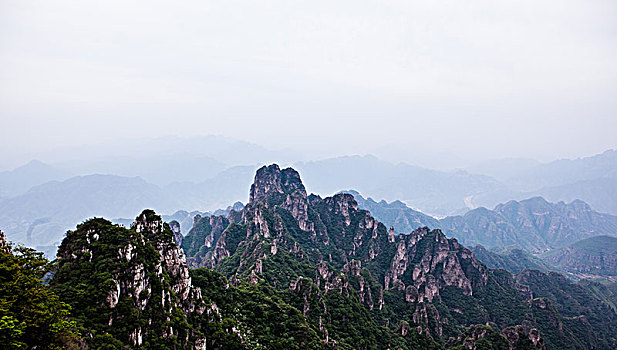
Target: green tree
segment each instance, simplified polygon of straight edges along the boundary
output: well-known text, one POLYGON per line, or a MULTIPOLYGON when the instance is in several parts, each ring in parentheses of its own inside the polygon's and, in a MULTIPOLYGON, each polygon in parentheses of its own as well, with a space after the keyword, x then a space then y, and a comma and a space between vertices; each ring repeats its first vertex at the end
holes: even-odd
POLYGON ((44 276, 51 271, 52 265, 41 253, 29 248, 19 246, 13 252, 0 250, 0 349, 24 349, 28 348, 49 349, 76 349, 80 347, 79 334, 75 323, 68 320, 70 307, 59 300, 58 296, 53 293, 43 281, 44 276))

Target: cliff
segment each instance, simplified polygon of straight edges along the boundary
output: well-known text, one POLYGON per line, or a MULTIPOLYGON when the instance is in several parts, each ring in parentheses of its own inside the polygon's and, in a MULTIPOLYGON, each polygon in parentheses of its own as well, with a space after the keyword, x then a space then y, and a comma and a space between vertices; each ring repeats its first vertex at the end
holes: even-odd
POLYGON ((205 349, 205 339, 196 326, 189 323, 191 316, 202 314, 206 308, 202 300, 200 290, 192 285, 184 253, 176 244, 172 230, 152 210, 145 210, 135 220, 130 229, 113 225, 108 220, 97 218, 89 220, 78 226, 76 230, 68 232, 58 251, 58 270, 50 284, 59 297, 72 306, 73 316, 83 326, 90 346, 96 348, 105 344, 115 344, 119 346, 139 347, 154 344, 170 348, 184 348, 205 349))

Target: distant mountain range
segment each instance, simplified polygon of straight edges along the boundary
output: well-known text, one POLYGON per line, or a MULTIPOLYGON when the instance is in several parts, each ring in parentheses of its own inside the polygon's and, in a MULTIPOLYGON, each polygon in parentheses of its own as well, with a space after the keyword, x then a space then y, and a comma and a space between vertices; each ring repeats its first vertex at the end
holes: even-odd
POLYGON ((181 207, 181 203, 160 188, 137 177, 132 178, 109 175, 90 175, 74 177, 63 181, 53 181, 34 187, 24 194, 0 201, 0 226, 7 232, 7 236, 10 240, 22 242, 33 245, 51 245, 60 240, 68 228, 89 218, 97 216, 118 217, 130 216, 134 213, 138 213, 145 208, 155 208, 162 212, 172 212, 181 207))
POLYGON ((589 157, 570 160, 566 159, 543 164, 534 164, 525 159, 509 163, 509 171, 505 173, 499 171, 504 162, 493 162, 493 166, 475 167, 470 170, 482 170, 495 177, 512 191, 505 196, 500 193, 485 193, 472 198, 473 205, 491 207, 511 199, 521 199, 536 196, 542 196, 552 201, 571 201, 578 199, 585 201, 598 211, 617 215, 617 150, 609 150, 604 153, 589 157))
POLYGON ((13 170, 0 172, 0 198, 12 197, 24 193, 33 187, 50 181, 66 179, 71 176, 70 173, 36 160, 33 160, 13 170))
POLYGON ((378 219, 388 226, 394 227, 397 233, 406 233, 420 226, 440 228, 448 235, 468 246, 482 245, 489 248, 516 247, 525 249, 530 252, 539 253, 568 245, 585 238, 600 235, 617 236, 617 216, 594 212, 589 205, 582 201, 576 200, 570 203, 551 203, 540 197, 536 197, 520 201, 511 201, 496 206, 494 210, 483 208, 474 209, 460 216, 450 216, 439 220, 408 207, 400 202, 376 202, 370 198, 366 199, 354 191, 347 191, 353 194, 361 208, 368 210, 378 219))
POLYGON ((483 208, 474 209, 461 216, 448 217, 440 221, 443 229, 448 234, 456 237, 465 244, 470 245, 481 244, 488 247, 518 246, 536 253, 568 245, 584 238, 599 235, 617 235, 617 217, 593 211, 590 206, 579 199, 567 204, 563 202, 551 203, 540 197, 535 197, 521 201, 510 201, 504 204, 497 205, 494 210, 483 208))
MULTIPOLYGON (((153 140, 144 144, 127 145, 127 156, 109 159, 102 156, 111 152, 91 149, 92 159, 88 164, 66 161, 51 165, 35 161, 13 170, 0 173, 0 225, 7 233, 9 239, 37 245, 48 245, 59 240, 67 228, 93 215, 103 215, 118 218, 134 217, 142 208, 152 208, 165 213, 173 213, 179 210, 209 212, 226 207, 237 201, 246 202, 246 193, 241 190, 250 184, 261 152, 263 160, 271 157, 294 158, 283 152, 273 152, 249 143, 217 137, 206 137, 187 140, 173 138, 153 140), (132 176, 102 175, 70 176, 90 170, 132 176), (192 145, 198 145, 192 153, 178 153, 192 145), (256 161, 248 165, 231 165, 247 161, 256 161)), ((297 163, 293 166, 300 170, 309 190, 324 196, 349 188, 371 197, 391 201, 388 208, 367 201, 363 205, 401 232, 411 232, 418 224, 437 228, 436 217, 459 216, 438 223, 449 233, 456 230, 460 240, 468 245, 481 244, 490 247, 515 244, 540 252, 553 246, 546 241, 544 229, 539 227, 533 235, 515 236, 523 228, 510 221, 506 227, 498 227, 506 214, 478 208, 482 206, 490 208, 513 199, 520 200, 540 195, 552 202, 584 200, 597 212, 617 213, 617 152, 609 151, 592 157, 543 164, 524 159, 494 161, 470 169, 485 172, 495 177, 462 171, 451 172, 432 170, 406 164, 393 164, 371 156, 351 156, 297 163), (488 237, 480 237, 483 223, 475 219, 493 222, 488 237), (403 205, 419 209, 413 212, 400 209, 403 205)), ((585 227, 572 227, 576 232, 562 242, 558 236, 554 241, 560 246, 594 234, 614 235, 614 231, 602 231, 603 222, 596 227, 592 223, 585 227)), ((74 151, 74 157, 86 151, 74 151)))

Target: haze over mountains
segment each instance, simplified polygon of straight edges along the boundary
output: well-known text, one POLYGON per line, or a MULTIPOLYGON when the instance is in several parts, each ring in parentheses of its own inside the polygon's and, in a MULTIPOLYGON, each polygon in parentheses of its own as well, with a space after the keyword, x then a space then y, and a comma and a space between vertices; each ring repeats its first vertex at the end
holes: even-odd
POLYGON ((467 170, 435 170, 403 163, 394 164, 372 156, 348 156, 296 162, 302 156, 291 151, 271 151, 255 144, 214 136, 187 139, 171 138, 133 141, 122 145, 107 144, 100 147, 88 147, 71 149, 62 154, 51 152, 46 156, 56 162, 48 164, 35 160, 13 170, 0 173, 0 225, 7 233, 9 239, 39 246, 57 245, 67 229, 89 217, 133 218, 144 208, 151 208, 169 215, 179 210, 209 212, 225 208, 238 201, 246 203, 247 199, 244 189, 251 183, 254 172, 261 164, 272 158, 281 159, 299 170, 308 189, 321 195, 328 195, 346 189, 353 189, 368 197, 409 206, 427 214, 416 222, 411 217, 403 228, 406 233, 416 228, 418 223, 434 228, 435 217, 462 215, 480 206, 491 208, 500 203, 540 196, 552 202, 582 199, 598 212, 617 214, 617 151, 608 151, 592 157, 543 163, 522 159, 493 161, 471 167, 467 170))

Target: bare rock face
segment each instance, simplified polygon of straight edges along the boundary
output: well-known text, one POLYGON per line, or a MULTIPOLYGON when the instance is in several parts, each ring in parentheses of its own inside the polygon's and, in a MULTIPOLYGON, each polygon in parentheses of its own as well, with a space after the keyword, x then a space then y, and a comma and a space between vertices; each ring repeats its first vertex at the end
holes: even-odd
POLYGON ((438 230, 432 231, 425 227, 417 229, 408 235, 402 236, 396 243, 396 251, 384 280, 384 286, 386 290, 392 288, 403 290, 410 285, 418 292, 408 299, 420 302, 432 302, 435 298, 439 298, 439 291, 448 286, 453 286, 463 291, 465 295, 472 295, 474 288, 484 286, 488 279, 488 271, 473 255, 471 251, 461 245, 454 239, 448 239, 438 230), (411 279, 404 277, 411 268, 411 279))
POLYGON ((305 199, 306 197, 306 191, 300 179, 298 172, 291 168, 288 168, 281 170, 278 165, 274 164, 269 166, 265 166, 257 170, 254 180, 254 182, 251 187, 249 203, 255 203, 264 201, 268 202, 279 195, 290 194, 297 191, 304 194, 305 199))
POLYGON ((471 350, 477 350, 486 348, 487 343, 491 344, 493 349, 524 350, 545 350, 544 341, 538 330, 534 328, 528 329, 520 325, 509 327, 505 329, 500 333, 495 330, 490 326, 486 325, 475 325, 470 327, 456 339, 451 339, 448 345, 457 349, 461 348, 471 350))
MULTIPOLYGON (((532 306, 526 301, 534 295, 526 284, 487 268, 476 259, 472 252, 453 238, 449 239, 440 231, 422 227, 407 234, 397 234, 372 217, 368 211, 360 209, 352 195, 343 193, 324 198, 314 195, 308 196, 297 172, 292 169, 280 169, 276 164, 258 169, 250 194, 250 200, 240 213, 230 215, 217 232, 203 237, 195 247, 207 251, 208 265, 225 273, 233 284, 243 280, 255 284, 266 283, 275 288, 297 293, 298 307, 306 317, 319 317, 320 329, 329 322, 328 300, 357 300, 358 305, 381 317, 384 324, 392 328, 401 321, 390 315, 405 314, 407 325, 400 326, 400 334, 408 336, 421 335, 442 339, 454 335, 453 326, 465 312, 463 302, 475 305, 478 314, 471 323, 497 322, 493 301, 486 298, 487 292, 505 305, 527 308, 532 306)), ((470 330, 471 338, 479 339, 489 336, 499 340, 504 348, 508 348, 508 339, 497 330, 480 328, 470 330)), ((526 330, 524 339, 531 339, 541 350, 543 342, 537 331, 526 330)), ((208 218, 208 228, 219 225, 208 218)), ((186 248, 190 234, 184 238, 183 245, 186 248)))
POLYGON ((183 238, 183 237, 180 224, 175 220, 174 220, 170 222, 169 223, 170 228, 174 234, 175 241, 178 246, 181 246, 183 238))
MULTIPOLYGON (((258 169, 250 193, 250 200, 243 209, 241 221, 227 221, 228 225, 220 235, 206 237, 201 244, 207 248, 208 261, 204 266, 215 267, 219 261, 234 254, 236 247, 242 246, 242 256, 235 258, 238 263, 235 273, 242 275, 253 283, 258 283, 259 278, 281 268, 272 265, 271 261, 288 256, 314 266, 314 276, 309 276, 324 295, 335 292, 348 296, 353 289, 361 301, 370 310, 382 310, 386 305, 384 290, 401 291, 404 299, 415 312, 416 326, 429 327, 429 314, 439 318, 439 312, 432 306, 416 306, 420 304, 440 300, 440 289, 453 286, 471 297, 476 289, 487 285, 488 270, 477 261, 471 252, 453 239, 448 239, 439 231, 432 231, 425 227, 406 235, 397 235, 372 217, 368 211, 360 210, 352 194, 340 193, 323 199, 314 195, 308 196, 297 172, 290 168, 281 170, 276 164, 258 169)), ((290 282, 281 276, 269 274, 276 280, 272 283, 294 283, 295 275, 290 282)), ((433 331, 441 335, 441 326, 438 321, 433 331)), ((185 238, 183 245, 186 249, 190 233, 185 238)))
POLYGON ((3 252, 9 253, 10 251, 10 246, 9 246, 4 232, 0 230, 0 251, 3 252))
POLYGON ((201 293, 200 289, 192 286, 185 254, 181 248, 170 239, 168 231, 160 217, 152 212, 144 211, 136 220, 131 227, 137 232, 141 232, 147 237, 154 238, 155 245, 160 255, 161 261, 155 266, 158 271, 164 270, 171 276, 171 289, 179 298, 186 312, 194 312, 203 313, 205 307, 201 303, 201 293))
POLYGON ((219 240, 221 236, 230 223, 229 219, 223 216, 214 216, 196 217, 193 227, 183 239, 182 243, 182 247, 188 256, 187 260, 189 267, 193 268, 204 267, 212 268, 219 260, 229 254, 224 247, 216 249, 216 244, 223 244, 223 241, 219 240))
POLYGON ((529 349, 528 345, 529 341, 533 344, 533 350, 544 350, 545 346, 544 339, 540 336, 540 332, 535 328, 527 330, 521 325, 506 328, 500 333, 507 339, 510 350, 516 350, 529 349))

